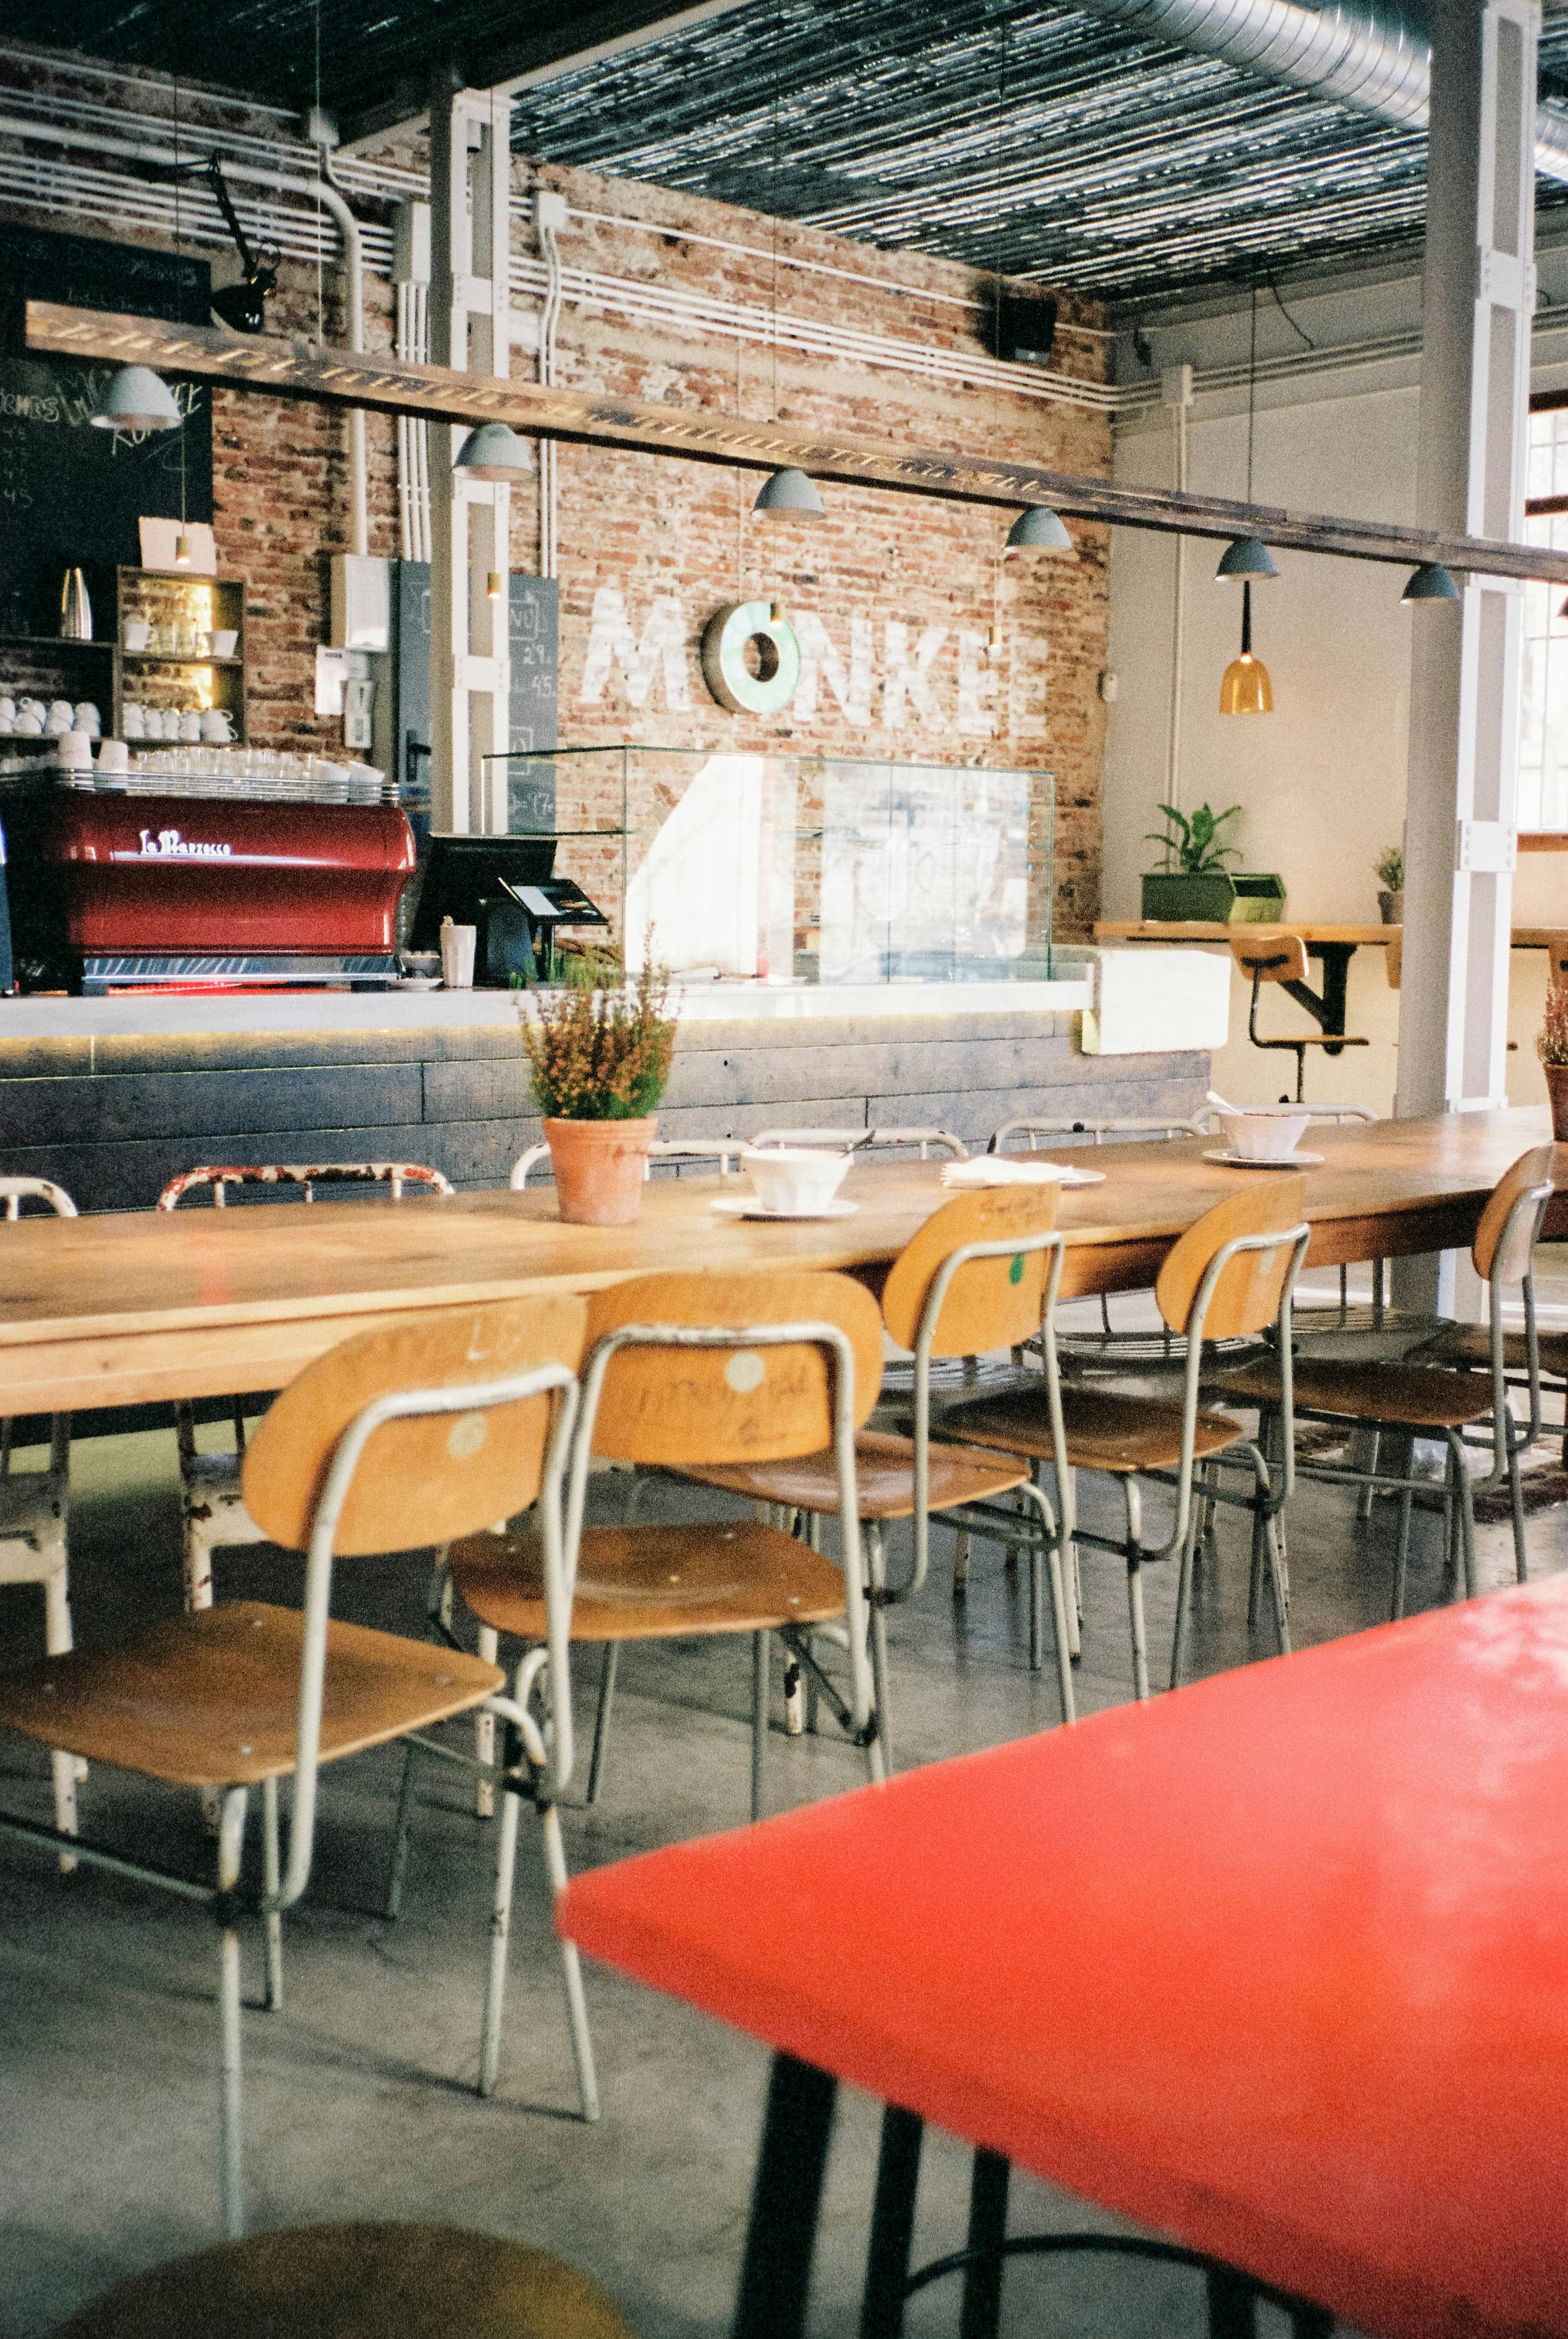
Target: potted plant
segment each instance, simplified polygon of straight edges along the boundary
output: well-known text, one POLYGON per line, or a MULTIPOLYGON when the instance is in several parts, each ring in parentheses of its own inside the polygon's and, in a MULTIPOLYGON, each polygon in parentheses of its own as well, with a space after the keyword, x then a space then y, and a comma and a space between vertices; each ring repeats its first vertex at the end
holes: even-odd
POLYGON ((1553 1138, 1560 1140, 1568 1140, 1568 989, 1553 982, 1548 988, 1543 1022, 1537 1037, 1537 1051, 1544 1072, 1552 1114, 1553 1138))
POLYGON ((1181 922, 1272 922, 1284 917, 1285 895, 1282 882, 1273 875, 1231 875, 1226 862, 1240 858, 1239 849, 1218 841, 1222 826, 1239 814, 1240 807, 1233 805, 1216 814, 1206 802, 1188 817, 1170 804, 1159 806, 1168 829, 1150 833, 1148 839, 1163 846, 1168 863, 1165 870, 1144 874, 1141 885, 1141 914, 1145 920, 1181 922))
POLYGON ((1388 848, 1374 867, 1383 888, 1378 893, 1377 898, 1382 923, 1386 925, 1403 923, 1404 855, 1400 848, 1388 848))
POLYGON ((566 962, 566 981, 559 988, 534 992, 534 1011, 522 1022, 534 1100, 542 1114, 555 1176, 559 1215, 564 1221, 594 1225, 626 1225, 636 1218, 657 1119, 655 1110, 668 1082, 676 1031, 675 1019, 667 1013, 668 981, 666 971, 647 964, 629 984, 613 960, 587 954, 566 962))

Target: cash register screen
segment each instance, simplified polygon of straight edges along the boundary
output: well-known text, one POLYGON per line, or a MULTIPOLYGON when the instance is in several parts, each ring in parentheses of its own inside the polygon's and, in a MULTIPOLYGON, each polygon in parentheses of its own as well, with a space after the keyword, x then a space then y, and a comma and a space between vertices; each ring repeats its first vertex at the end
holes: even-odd
POLYGON ((439 950, 441 919, 450 917, 455 924, 479 925, 482 906, 510 892, 514 901, 551 878, 556 845, 554 837, 433 835, 410 937, 410 947, 421 951, 439 950))

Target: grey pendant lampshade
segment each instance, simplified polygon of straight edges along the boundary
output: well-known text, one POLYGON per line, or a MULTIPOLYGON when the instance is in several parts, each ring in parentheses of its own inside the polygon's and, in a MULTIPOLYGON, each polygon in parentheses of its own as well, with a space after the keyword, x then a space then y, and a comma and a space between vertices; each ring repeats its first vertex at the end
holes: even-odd
POLYGON ((754 502, 753 510, 758 514, 819 519, 826 515, 819 494, 811 478, 795 467, 785 467, 773 472, 764 483, 754 502))
POLYGON ((167 384, 152 369, 136 364, 120 368, 111 380, 99 410, 90 418, 94 426, 120 432, 156 430, 178 428, 183 418, 167 384))
POLYGON ((1412 573, 1402 593, 1402 601, 1408 603, 1435 601, 1457 603, 1462 597, 1459 587, 1451 573, 1441 564, 1429 562, 1419 565, 1412 573))
POLYGON ((1058 514, 1046 506, 1031 506, 1019 514, 1009 533, 1004 548, 1004 557, 1027 551, 1060 552, 1073 550, 1070 535, 1058 514))
POLYGON ((527 442, 503 422, 487 422, 468 431, 454 459, 454 469, 460 469, 470 477, 507 484, 534 472, 534 463, 527 442))
POLYGON ((1249 536, 1236 538, 1227 547, 1216 571, 1217 579, 1269 579, 1277 577, 1278 570, 1268 549, 1257 538, 1249 536))

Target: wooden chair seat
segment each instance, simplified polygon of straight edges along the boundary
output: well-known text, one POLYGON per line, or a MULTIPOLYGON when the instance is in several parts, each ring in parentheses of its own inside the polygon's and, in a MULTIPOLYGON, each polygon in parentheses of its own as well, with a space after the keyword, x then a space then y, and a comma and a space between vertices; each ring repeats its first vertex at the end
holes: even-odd
MULTIPOLYGON (((1061 1394, 1068 1458, 1071 1466, 1116 1475, 1178 1466, 1181 1453, 1181 1407, 1091 1387, 1064 1386, 1061 1394)), ((1021 1391, 943 1415, 943 1436, 1025 1455, 1035 1460, 1051 1459, 1050 1426, 1043 1397, 1032 1391, 1021 1391)), ((1237 1444, 1245 1435, 1239 1424, 1225 1416, 1200 1410, 1196 1418, 1194 1455, 1200 1459, 1237 1444)))
POLYGON ((182 2333, 211 2339, 447 2339, 460 2332, 465 2339, 633 2339, 628 2325, 596 2283, 556 2257, 518 2243, 446 2226, 347 2223, 268 2233, 183 2257, 121 2282, 56 2330, 53 2339, 166 2339, 182 2333))
MULTIPOLYGON (((1490 1331, 1485 1325, 1453 1325, 1445 1327, 1418 1352, 1421 1362, 1462 1363, 1487 1367, 1491 1358, 1490 1331)), ((1537 1339, 1541 1372, 1553 1378, 1568 1379, 1568 1333, 1540 1333, 1537 1339)), ((1529 1368, 1524 1333, 1504 1333, 1504 1357, 1505 1371, 1524 1373, 1529 1368)))
MULTIPOLYGON (((765 1464, 683 1469, 683 1476, 750 1498, 828 1516, 838 1515, 838 1482, 831 1451, 801 1459, 765 1464)), ((855 1462, 858 1508, 862 1520, 884 1521, 914 1515, 913 1442, 890 1432, 863 1431, 856 1439, 855 1462)), ((1027 1479, 1029 1472, 997 1456, 983 1459, 933 1440, 930 1447, 930 1508, 933 1512, 987 1499, 1010 1490, 1027 1479)))
MULTIPOLYGON (((742 1520, 694 1525, 594 1527, 582 1535, 571 1615, 571 1639, 595 1643, 776 1629, 788 1623, 827 1622, 844 1614, 843 1579, 836 1564, 795 1538, 761 1522, 742 1520)), ((546 1637, 546 1613, 540 1545, 531 1529, 480 1535, 453 1545, 448 1556, 453 1582, 481 1624, 530 1641, 546 1637)))
MULTIPOLYGON (((1298 1361, 1293 1377, 1296 1411, 1416 1430, 1459 1429, 1489 1416, 1492 1409, 1491 1385, 1429 1367, 1400 1365, 1355 1365, 1298 1361)), ((1224 1377, 1223 1386, 1232 1399, 1275 1407, 1281 1402, 1278 1366, 1267 1358, 1224 1377)))
MULTIPOLYGON (((237 1602, 167 1619, 118 1644, 52 1657, 0 1678, 0 1724, 42 1743, 185 1787, 249 1786, 292 1772, 295 1760, 303 1619, 300 1613, 253 1602, 237 1602)), ((468 1710, 505 1687, 501 1669, 446 1648, 335 1621, 329 1624, 321 1756, 332 1761, 468 1710)))

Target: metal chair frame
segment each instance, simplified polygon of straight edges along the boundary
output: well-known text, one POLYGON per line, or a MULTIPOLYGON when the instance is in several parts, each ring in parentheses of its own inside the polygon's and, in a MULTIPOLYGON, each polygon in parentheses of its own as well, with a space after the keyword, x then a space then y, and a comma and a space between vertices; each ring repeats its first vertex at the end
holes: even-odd
POLYGON ((838 1147, 849 1152, 891 1148, 917 1149, 919 1160, 927 1160, 932 1149, 950 1159, 968 1160, 968 1148, 960 1137, 935 1125, 875 1128, 859 1130, 824 1128, 770 1129, 745 1141, 754 1148, 786 1146, 810 1148, 838 1147))
MULTIPOLYGON (((350 1489, 370 1437, 389 1422, 429 1416, 485 1412, 537 1396, 549 1396, 555 1408, 537 1498, 551 1620, 548 1643, 524 1657, 515 1697, 500 1692, 485 1701, 484 1712, 508 1725, 508 1740, 499 1774, 508 1810, 499 1850, 482 2038, 480 2093, 490 2093, 498 2056, 519 1802, 525 1797, 539 1811, 550 1887, 558 1894, 567 1881, 557 1805, 571 1774, 574 1754, 566 1633, 571 1570, 563 1541, 561 1489, 577 1411, 577 1381, 567 1367, 554 1364, 495 1382, 383 1393, 352 1419, 337 1442, 311 1515, 307 1547, 296 1750, 286 1857, 281 1854, 277 1778, 262 1781, 263 1881, 259 1891, 242 1883, 242 1862, 251 1791, 246 1785, 222 1789, 215 1880, 210 1884, 0 1807, 0 1832, 68 1850, 75 1858, 211 1910, 220 1935, 219 2009, 222 2054, 220 2111, 222 2218, 226 2238, 244 2234, 240 1920, 259 1916, 265 1934, 268 2010, 281 2005, 281 1919, 308 1888, 314 1850, 334 1539, 350 1489), (528 1702, 548 1671, 551 1721, 543 1726, 528 1702)), ((597 2117, 597 2091, 576 1946, 561 1941, 575 2064, 585 2118, 597 2117)), ((407 1742, 450 1757, 453 1751, 409 1732, 407 1742)))
MULTIPOLYGON (((62 1654, 73 1647, 68 1572, 68 1523, 71 1415, 64 1413, 49 1416, 49 1460, 44 1472, 12 1473, 14 1422, 8 1417, 0 1422, 0 1584, 38 1584, 45 1594, 45 1653, 62 1654)), ((24 1199, 40 1199, 59 1218, 77 1217, 75 1203, 63 1187, 44 1179, 24 1176, 0 1178, 0 1193, 6 1222, 19 1221, 24 1199)), ((86 1765, 66 1753, 56 1752, 51 1757, 57 1824, 64 1833, 74 1833, 76 1823, 76 1790, 86 1775, 86 1765)), ((67 1871, 74 1862, 64 1857, 61 1867, 67 1871)))

